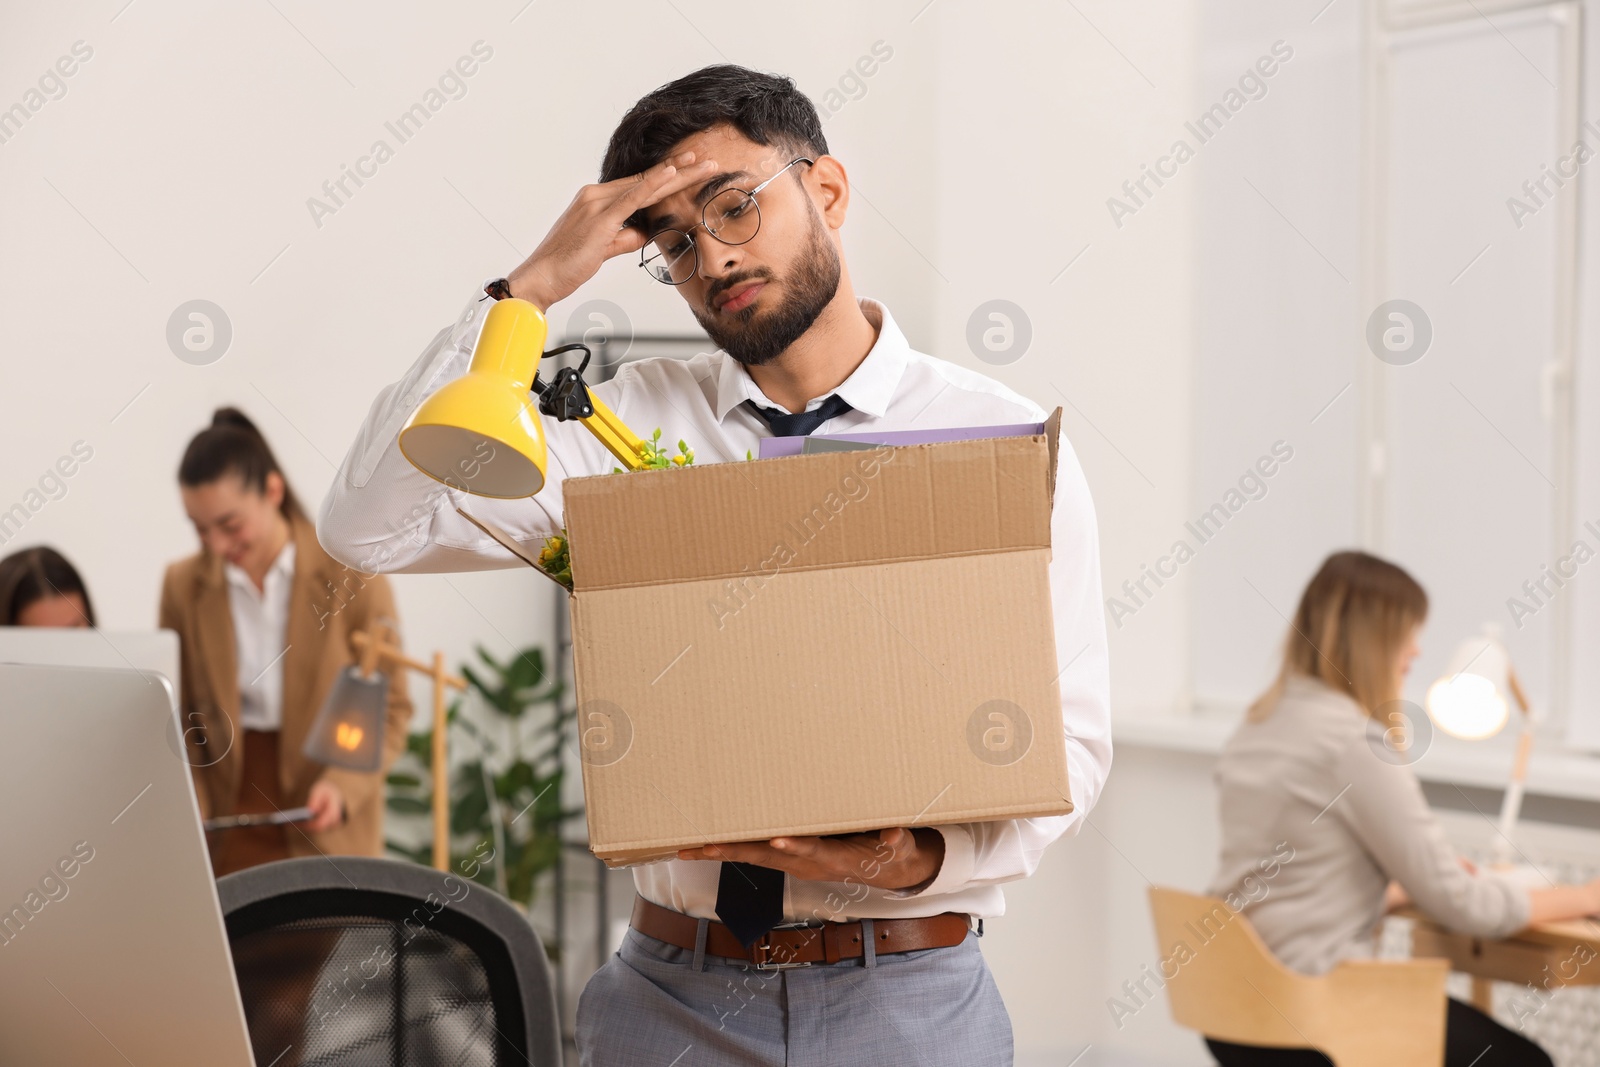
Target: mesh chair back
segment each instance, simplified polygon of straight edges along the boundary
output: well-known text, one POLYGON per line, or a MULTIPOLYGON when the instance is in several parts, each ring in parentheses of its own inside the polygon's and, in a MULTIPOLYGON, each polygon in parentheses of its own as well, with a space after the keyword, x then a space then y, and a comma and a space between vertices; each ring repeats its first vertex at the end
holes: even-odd
POLYGON ((550 972, 541 942, 523 914, 496 893, 464 878, 399 861, 361 857, 314 857, 268 863, 220 878, 218 888, 254 1052, 259 1067, 424 1067, 446 1063, 460 1067, 560 1067, 559 1033, 550 972))

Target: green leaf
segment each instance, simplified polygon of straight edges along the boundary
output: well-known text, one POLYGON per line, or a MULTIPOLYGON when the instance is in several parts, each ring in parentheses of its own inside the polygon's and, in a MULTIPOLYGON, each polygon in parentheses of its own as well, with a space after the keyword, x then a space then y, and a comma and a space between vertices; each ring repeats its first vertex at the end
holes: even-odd
MULTIPOLYGON (((463 665, 461 669, 462 676, 467 680, 469 684, 487 699, 493 700, 494 692, 470 666, 463 665)), ((502 673, 496 664, 496 673, 502 673)), ((486 659, 488 653, 483 653, 486 659)))
POLYGON ((536 777, 532 766, 525 761, 515 761, 496 780, 496 796, 508 800, 515 796, 519 790, 535 788, 536 777))
POLYGON ((479 726, 464 718, 459 724, 462 730, 476 741, 480 746, 492 752, 498 748, 483 732, 479 726))
MULTIPOLYGON (((493 888, 502 874, 509 897, 529 906, 563 862, 562 839, 571 820, 583 818, 582 808, 564 806, 562 795, 577 710, 562 707, 569 688, 554 677, 550 651, 532 644, 501 660, 479 644, 474 662, 460 666, 470 692, 453 700, 447 712, 452 751, 459 764, 451 769, 450 819, 453 868, 463 875, 477 863, 476 883, 493 888), (498 738, 513 737, 520 757, 507 762, 498 738), (488 863, 479 858, 478 849, 491 841, 497 854, 488 863), (486 783, 485 762, 494 772, 486 783)), ((386 807, 395 825, 407 822, 430 831, 432 730, 409 734, 400 760, 387 777, 386 807)), ((431 841, 415 848, 390 842, 390 853, 424 865, 431 863, 431 841)), ((668 462, 658 447, 653 460, 658 467, 668 462)))
POLYGON ((462 777, 466 779, 464 792, 453 802, 449 828, 453 834, 466 833, 480 828, 485 822, 489 809, 489 800, 480 771, 476 770, 476 764, 473 771, 463 770, 462 777))
POLYGON ((505 678, 502 696, 506 703, 502 705, 513 718, 519 718, 526 709, 526 704, 510 699, 526 691, 532 690, 543 681, 545 674, 542 651, 535 649, 523 651, 513 662, 505 678))

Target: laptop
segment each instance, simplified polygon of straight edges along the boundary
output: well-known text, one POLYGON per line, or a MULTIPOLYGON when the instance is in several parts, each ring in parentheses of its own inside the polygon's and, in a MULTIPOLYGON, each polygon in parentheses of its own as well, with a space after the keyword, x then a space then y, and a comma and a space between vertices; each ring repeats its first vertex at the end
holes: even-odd
POLYGON ((164 1067, 255 1067, 188 764, 177 728, 177 642, 174 634, 110 634, 99 631, 0 628, 0 811, 0 952, 0 1064, 71 1064, 78 1067, 160 1064, 164 1067))
MULTIPOLYGON (((123 631, 80 628, 0 627, 0 663, 36 664, 122 668, 166 676, 171 684, 175 713, 177 708, 177 688, 179 684, 180 648, 178 637, 173 631, 123 631)), ((150 684, 159 684, 152 678, 150 684)))

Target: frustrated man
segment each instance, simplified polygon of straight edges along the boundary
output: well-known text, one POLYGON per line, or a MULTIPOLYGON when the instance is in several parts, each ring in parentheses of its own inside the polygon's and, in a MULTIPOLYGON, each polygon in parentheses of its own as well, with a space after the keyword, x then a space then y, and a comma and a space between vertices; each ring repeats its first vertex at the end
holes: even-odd
MULTIPOLYGON (((511 296, 545 309, 575 294, 614 256, 637 257, 644 266, 638 285, 671 284, 719 350, 690 358, 628 361, 593 391, 630 427, 671 427, 667 439, 693 441, 698 461, 742 461, 763 436, 1042 422, 1040 406, 981 374, 913 350, 883 303, 856 295, 841 246, 852 190, 844 164, 828 152, 817 111, 789 79, 722 64, 700 70, 649 93, 628 112, 610 140, 598 183, 582 188, 525 263, 474 292, 457 323, 438 333, 403 379, 378 394, 322 510, 319 531, 327 550, 353 567, 405 572, 486 569, 520 564, 454 510, 466 497, 413 469, 397 448, 397 434, 420 401, 465 371, 488 305, 511 296)), ((634 869, 638 896, 623 947, 592 977, 577 1007, 580 1061, 591 1065, 917 1064, 971 1067, 1012 1063, 1011 1022, 976 943, 977 920, 1003 914, 1001 883, 1030 876, 1048 844, 1074 829, 1094 805, 1109 768, 1108 668, 1094 511, 1077 457, 1059 441, 1049 574, 1073 810, 1072 815, 961 824, 887 827, 875 832, 707 846, 634 869)), ((610 472, 615 460, 584 427, 547 418, 548 484, 531 500, 472 500, 472 510, 531 546, 562 529, 562 479, 610 472)), ((677 770, 711 776, 729 773, 709 752, 704 767, 677 770)))

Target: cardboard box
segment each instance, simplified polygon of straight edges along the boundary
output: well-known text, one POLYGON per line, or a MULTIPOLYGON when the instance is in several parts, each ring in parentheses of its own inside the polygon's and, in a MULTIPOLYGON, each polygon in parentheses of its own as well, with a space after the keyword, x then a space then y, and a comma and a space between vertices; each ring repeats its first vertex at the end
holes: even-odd
POLYGON ((635 865, 709 843, 1069 813, 1070 809, 1048 572, 1058 408, 1044 434, 854 451, 569 479, 563 484, 575 590, 571 595, 580 748, 591 850, 611 866, 635 865))

